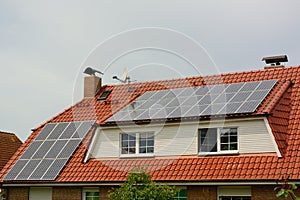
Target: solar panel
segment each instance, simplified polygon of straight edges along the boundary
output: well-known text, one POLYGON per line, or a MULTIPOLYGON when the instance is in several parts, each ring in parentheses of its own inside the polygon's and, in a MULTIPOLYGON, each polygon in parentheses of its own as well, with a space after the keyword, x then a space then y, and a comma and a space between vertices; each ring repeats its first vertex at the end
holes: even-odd
POLYGON ((67 144, 68 140, 57 140, 51 149, 50 149, 45 157, 46 158, 56 158, 62 150, 65 145, 67 144))
POLYGON ((21 159, 29 159, 33 156, 36 151, 40 146, 43 142, 44 141, 35 141, 31 143, 31 144, 23 154, 22 153, 21 159))
POLYGON ((30 175, 29 180, 40 180, 43 175, 44 175, 45 171, 45 169, 49 168, 49 166, 51 166, 54 161, 55 160, 44 159, 46 160, 42 160, 32 174, 30 175))
POLYGON ((57 124, 49 123, 50 124, 46 124, 46 125, 41 132, 37 137, 36 140, 42 140, 46 139, 57 124))
POLYGON ((55 141, 53 140, 51 141, 44 141, 44 142, 32 157, 32 159, 42 159, 53 145, 55 141))
POLYGON ((3 179, 5 180, 54 180, 79 145, 85 137, 91 128, 94 122, 92 121, 85 121, 83 122, 74 122, 54 123, 48 124, 40 131, 41 137, 39 134, 36 138, 29 146, 20 158, 14 165, 3 179))
POLYGON ((5 180, 14 180, 20 172, 29 161, 30 160, 18 160, 7 174, 4 179, 5 180))
POLYGON ((74 122, 70 123, 66 129, 64 131, 59 138, 62 139, 68 139, 72 137, 76 130, 80 125, 80 122, 75 122, 73 123, 74 122))
POLYGON ((56 159, 52 164, 47 170, 45 174, 40 178, 43 180, 54 180, 65 165, 67 163, 68 159, 56 159))
POLYGON ((42 160, 30 160, 27 164, 22 170, 16 178, 16 180, 20 180, 27 179, 32 173, 37 166, 41 161, 42 160))
POLYGON ((184 88, 146 92, 130 104, 126 106, 110 118, 105 121, 107 122, 127 121, 134 120, 157 119, 171 118, 189 117, 224 114, 249 113, 254 112, 270 92, 277 82, 277 80, 269 80, 265 81, 247 82, 242 83, 213 85, 208 86, 184 88))
POLYGON ((59 138, 59 137, 61 134, 65 129, 68 125, 70 123, 59 123, 54 129, 51 133, 47 139, 55 139, 59 138))

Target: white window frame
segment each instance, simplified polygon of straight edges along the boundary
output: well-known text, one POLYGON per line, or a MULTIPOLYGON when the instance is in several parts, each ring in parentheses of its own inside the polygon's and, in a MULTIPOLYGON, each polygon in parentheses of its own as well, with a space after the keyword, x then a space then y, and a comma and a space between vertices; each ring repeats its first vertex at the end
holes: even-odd
POLYGON ((238 154, 239 152, 239 128, 237 127, 203 127, 198 129, 198 155, 206 155, 223 154, 238 154), (201 133, 201 129, 217 129, 217 151, 215 152, 200 152, 200 145, 201 145, 200 141, 201 133), (237 133, 237 150, 221 150, 221 130, 223 129, 236 129, 237 133))
POLYGON ((98 192, 99 194, 99 198, 100 200, 100 195, 99 188, 84 188, 82 191, 82 200, 86 200, 86 193, 89 192, 98 192))
POLYGON ((251 190, 251 186, 219 186, 218 189, 218 200, 222 197, 250 197, 252 200, 251 190))
POLYGON ((154 157, 155 147, 155 134, 156 133, 148 131, 150 132, 138 132, 128 133, 126 132, 120 133, 120 149, 119 154, 121 158, 139 157, 154 157), (142 134, 146 134, 148 133, 153 134, 153 153, 139 153, 140 144, 140 135, 142 134), (123 154, 122 151, 122 136, 123 134, 134 135, 135 135, 135 153, 133 154, 123 154))

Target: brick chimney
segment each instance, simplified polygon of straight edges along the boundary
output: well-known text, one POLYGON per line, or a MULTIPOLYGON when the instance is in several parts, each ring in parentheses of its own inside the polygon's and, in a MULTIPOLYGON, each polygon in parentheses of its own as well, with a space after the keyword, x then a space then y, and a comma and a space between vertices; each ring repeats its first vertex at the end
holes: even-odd
POLYGON ((84 77, 84 98, 93 98, 98 93, 101 88, 101 78, 94 75, 92 75, 84 77))

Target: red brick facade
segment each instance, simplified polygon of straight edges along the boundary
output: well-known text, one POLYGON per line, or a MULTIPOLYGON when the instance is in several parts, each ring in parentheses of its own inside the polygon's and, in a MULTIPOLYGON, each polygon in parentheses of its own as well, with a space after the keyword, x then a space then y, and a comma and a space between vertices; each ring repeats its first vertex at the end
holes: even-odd
POLYGON ((52 199, 55 200, 81 200, 82 198, 82 188, 80 187, 53 187, 52 192, 52 199))
MULTIPOLYGON (((218 200, 218 186, 187 186, 187 196, 189 200, 218 200)), ((81 200, 82 198, 83 187, 52 187, 52 200, 81 200)), ((274 192, 275 185, 266 186, 262 185, 257 186, 252 186, 252 200, 277 200, 276 196, 276 192, 274 192)), ((29 200, 29 195, 30 187, 11 187, 7 189, 7 200, 29 200)), ((111 190, 111 187, 105 186, 100 186, 99 189, 100 200, 110 200, 107 196, 111 190)), ((300 190, 295 193, 300 197, 300 190)), ((292 200, 288 198, 287 200, 292 200)))
POLYGON ((29 187, 12 187, 8 189, 6 195, 7 193, 7 200, 28 200, 29 198, 29 187))
POLYGON ((187 189, 187 195, 188 199, 195 200, 216 200, 217 198, 217 186, 188 186, 187 189))

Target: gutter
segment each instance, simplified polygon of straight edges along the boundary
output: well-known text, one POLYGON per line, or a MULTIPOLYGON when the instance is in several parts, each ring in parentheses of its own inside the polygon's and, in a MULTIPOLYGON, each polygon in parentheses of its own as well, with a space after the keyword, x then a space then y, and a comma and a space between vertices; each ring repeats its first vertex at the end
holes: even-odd
MULTIPOLYGON (((236 182, 228 181, 208 182, 172 182, 166 181, 168 182, 162 182, 156 181, 154 182, 161 183, 162 183, 175 186, 218 186, 222 185, 223 186, 227 186, 258 185, 277 185, 281 182, 275 181, 260 181, 262 182, 254 181, 240 181, 236 182)), ((3 183, 3 187, 21 187, 19 186, 28 187, 46 187, 73 186, 89 187, 102 186, 119 186, 125 182, 114 182, 112 183, 22 183, 20 184, 16 183, 8 184, 10 183, 4 184, 3 183)), ((300 184, 300 181, 291 181, 287 183, 290 184, 300 184)))

